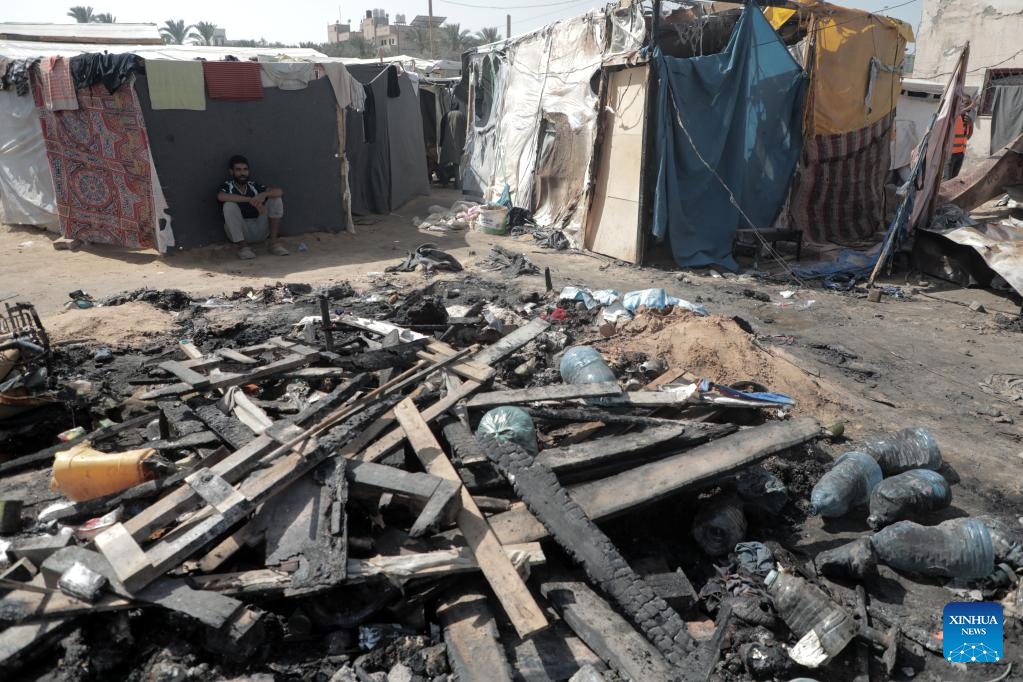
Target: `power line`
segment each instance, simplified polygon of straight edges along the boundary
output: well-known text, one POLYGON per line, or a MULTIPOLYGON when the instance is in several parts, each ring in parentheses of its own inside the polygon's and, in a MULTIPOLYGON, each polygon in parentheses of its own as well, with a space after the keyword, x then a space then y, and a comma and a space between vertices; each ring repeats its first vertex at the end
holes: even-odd
POLYGON ((519 5, 483 5, 471 3, 459 2, 455 0, 436 0, 445 4, 455 5, 464 7, 482 9, 499 9, 503 10, 518 9, 524 9, 556 6, 561 5, 579 4, 580 0, 562 0, 558 2, 550 2, 537 4, 519 5))
MULTIPOLYGON (((1009 61, 1022 54, 1023 54, 1023 49, 1022 49, 999 62, 992 64, 968 70, 966 73, 974 73, 997 67, 1009 61)), ((917 76, 914 72, 913 77, 923 80, 929 80, 952 75, 954 71, 925 76, 917 76)))

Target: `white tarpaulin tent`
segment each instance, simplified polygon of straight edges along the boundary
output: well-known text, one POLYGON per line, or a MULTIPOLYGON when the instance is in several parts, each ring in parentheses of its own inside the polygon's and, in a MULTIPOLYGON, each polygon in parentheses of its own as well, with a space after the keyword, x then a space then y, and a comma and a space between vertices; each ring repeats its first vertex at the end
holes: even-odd
MULTIPOLYGON (((579 245, 587 208, 585 200, 597 127, 597 94, 594 90, 603 64, 611 55, 640 49, 643 31, 623 31, 617 22, 609 22, 605 10, 596 10, 578 17, 560 21, 532 34, 477 49, 470 57, 469 92, 469 119, 463 187, 481 193, 486 201, 498 200, 507 187, 514 206, 530 208, 538 225, 559 227, 575 245, 579 245)), ((642 12, 638 3, 623 11, 629 16, 642 12)))

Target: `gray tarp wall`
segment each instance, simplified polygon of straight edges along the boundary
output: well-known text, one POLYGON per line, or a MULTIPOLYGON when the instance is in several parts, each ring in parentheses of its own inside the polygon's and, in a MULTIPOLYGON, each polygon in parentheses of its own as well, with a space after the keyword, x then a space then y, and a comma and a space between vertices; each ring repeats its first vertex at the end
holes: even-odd
POLYGON ((227 161, 233 154, 244 154, 252 165, 252 178, 269 186, 278 186, 284 189, 285 215, 282 224, 283 236, 318 231, 338 232, 349 228, 344 207, 336 98, 327 78, 312 80, 306 89, 288 91, 266 87, 264 99, 256 102, 230 102, 208 99, 206 111, 152 110, 145 77, 139 77, 136 85, 158 174, 172 215, 177 247, 193 248, 226 240, 220 204, 216 199, 217 187, 227 178, 227 161))
POLYGON ((390 213, 415 196, 430 194, 421 108, 414 86, 406 74, 399 72, 397 83, 400 89, 399 97, 389 97, 387 69, 376 65, 353 65, 348 67, 352 76, 368 86, 366 110, 360 114, 349 110, 346 117, 346 152, 350 166, 349 180, 352 198, 352 213, 390 213))

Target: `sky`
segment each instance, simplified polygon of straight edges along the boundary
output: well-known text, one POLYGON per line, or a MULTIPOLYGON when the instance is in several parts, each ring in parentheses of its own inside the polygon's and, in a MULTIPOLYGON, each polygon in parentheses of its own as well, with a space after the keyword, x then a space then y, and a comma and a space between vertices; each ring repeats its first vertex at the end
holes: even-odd
MULTIPOLYGON (((88 0, 95 13, 112 13, 119 23, 162 23, 169 19, 183 19, 188 24, 208 20, 226 29, 228 39, 258 39, 289 44, 304 42, 326 42, 326 26, 338 19, 355 23, 374 5, 371 0, 363 0, 364 4, 332 2, 328 0, 295 0, 283 3, 278 0, 245 0, 241 2, 211 3, 207 0, 178 0, 164 8, 161 3, 143 3, 136 0, 88 0)), ((506 14, 511 13, 513 35, 527 33, 559 19, 567 18, 604 4, 598 0, 433 0, 434 15, 447 17, 449 23, 456 23, 473 32, 485 27, 497 27, 504 36, 506 14)), ((66 23, 72 21, 67 15, 70 4, 67 0, 35 0, 30 2, 8 2, 0 15, 1 22, 66 23)), ((883 0, 846 0, 837 4, 875 12, 890 6, 894 9, 880 12, 901 19, 917 29, 923 0, 883 0)), ((428 14, 428 0, 381 0, 375 4, 389 12, 392 22, 398 13, 404 13, 409 23, 416 14, 428 14)))

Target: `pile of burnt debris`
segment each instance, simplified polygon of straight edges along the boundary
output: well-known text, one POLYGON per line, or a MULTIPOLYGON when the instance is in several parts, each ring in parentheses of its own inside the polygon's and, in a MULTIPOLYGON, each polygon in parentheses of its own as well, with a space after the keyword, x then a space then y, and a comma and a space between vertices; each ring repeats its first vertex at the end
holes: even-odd
MULTIPOLYGON (((0 566, 0 671, 6 679, 129 680, 670 680, 904 677, 942 658, 941 641, 868 596, 879 563, 909 573, 953 578, 993 599, 1013 592, 1021 548, 1004 527, 967 518, 924 527, 908 521, 946 508, 950 494, 934 439, 919 429, 878 440, 830 465, 823 449, 842 438, 838 428, 791 416, 792 399, 759 386, 719 386, 637 352, 609 365, 578 333, 602 323, 600 311, 550 292, 527 294, 470 276, 413 290, 283 285, 197 301, 179 292, 140 291, 106 300, 107 306, 142 300, 178 315, 174 333, 108 349, 86 341, 50 344, 30 306, 19 307, 0 330, 0 379, 49 402, 0 416, 0 566), (786 541, 808 514, 868 516, 877 533, 814 557, 791 553, 786 541)), ((674 302, 661 296, 655 314, 668 315, 674 302)))

